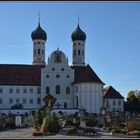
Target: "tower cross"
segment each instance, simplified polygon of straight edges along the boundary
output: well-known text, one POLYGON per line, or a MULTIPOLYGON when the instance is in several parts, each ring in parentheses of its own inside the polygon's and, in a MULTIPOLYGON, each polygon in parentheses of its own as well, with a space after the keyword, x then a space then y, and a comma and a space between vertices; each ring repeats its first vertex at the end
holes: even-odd
POLYGON ((40 10, 38 13, 38 25, 40 25, 40 10))

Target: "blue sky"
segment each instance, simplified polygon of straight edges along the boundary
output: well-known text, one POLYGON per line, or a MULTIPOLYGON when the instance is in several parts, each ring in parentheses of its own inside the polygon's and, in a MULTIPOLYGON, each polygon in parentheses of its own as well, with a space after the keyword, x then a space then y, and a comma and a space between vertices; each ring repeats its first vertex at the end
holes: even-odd
POLYGON ((81 29, 85 32, 87 37, 86 42, 86 62, 90 64, 93 69, 104 83, 106 84, 105 87, 111 85, 117 90, 125 97, 130 90, 140 89, 140 2, 1 2, 0 5, 0 64, 32 64, 32 49, 33 51, 31 36, 31 32, 37 27, 38 21, 38 13, 40 10, 41 20, 41 24, 42 28, 46 31, 48 36, 46 46, 46 61, 51 52, 59 47, 63 51, 69 59, 69 63, 72 64, 72 46, 71 35, 77 26, 77 16, 81 17, 80 18, 80 25, 81 29))

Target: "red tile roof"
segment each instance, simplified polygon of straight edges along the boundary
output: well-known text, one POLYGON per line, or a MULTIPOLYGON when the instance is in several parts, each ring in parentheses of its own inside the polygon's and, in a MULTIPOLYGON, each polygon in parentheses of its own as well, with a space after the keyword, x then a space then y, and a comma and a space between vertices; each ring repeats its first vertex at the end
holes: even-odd
POLYGON ((12 64, 0 64, 0 85, 27 85, 40 86, 41 82, 41 66, 30 65, 26 65, 12 64))
POLYGON ((125 98, 117 91, 111 86, 104 88, 103 91, 104 98, 123 98, 121 99, 125 98))
POLYGON ((70 66, 74 69, 75 73, 75 78, 73 84, 75 83, 88 82, 93 82, 100 83, 104 84, 101 80, 93 70, 90 66, 89 64, 86 66, 70 66))

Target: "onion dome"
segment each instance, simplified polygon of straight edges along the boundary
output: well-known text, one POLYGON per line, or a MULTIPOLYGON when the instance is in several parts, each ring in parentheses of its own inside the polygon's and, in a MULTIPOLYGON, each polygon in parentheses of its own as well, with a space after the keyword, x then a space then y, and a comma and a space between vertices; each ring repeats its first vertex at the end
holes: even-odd
POLYGON ((72 41, 79 40, 85 41, 86 39, 86 35, 80 28, 79 23, 76 29, 72 34, 71 36, 72 40, 72 41))
POLYGON ((31 36, 32 40, 39 39, 41 39, 46 41, 47 37, 47 35, 45 31, 41 28, 40 23, 39 23, 37 28, 32 32, 31 36))

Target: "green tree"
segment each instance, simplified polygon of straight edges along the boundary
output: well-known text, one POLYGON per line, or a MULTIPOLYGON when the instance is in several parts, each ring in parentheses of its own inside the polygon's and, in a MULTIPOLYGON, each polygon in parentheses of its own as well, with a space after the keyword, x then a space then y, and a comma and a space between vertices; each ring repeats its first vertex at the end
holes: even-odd
POLYGON ((43 121, 43 118, 39 110, 38 110, 36 111, 35 111, 34 124, 34 128, 38 131, 39 131, 43 121))
POLYGON ((48 125, 50 121, 50 117, 47 117, 47 116, 43 118, 43 122, 41 127, 41 131, 44 133, 47 133, 48 129, 48 125))
POLYGON ((43 121, 43 123, 41 129, 43 133, 48 133, 46 132, 53 133, 58 133, 61 127, 60 123, 59 125, 59 120, 57 114, 54 112, 44 118, 43 121))
POLYGON ((127 101, 125 103, 125 110, 131 112, 131 113, 134 112, 139 112, 139 104, 140 106, 139 101, 136 95, 135 96, 135 92, 136 91, 132 90, 130 92, 129 90, 127 97, 127 101))

